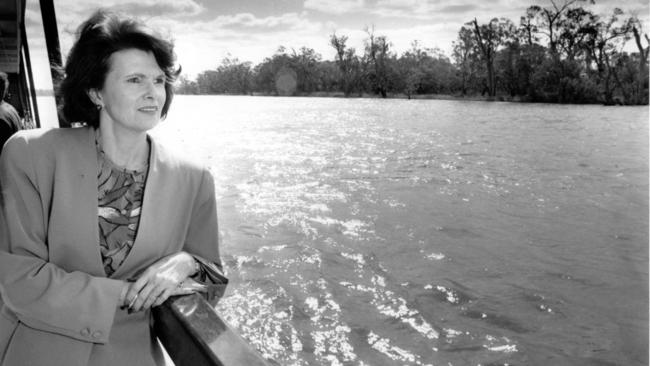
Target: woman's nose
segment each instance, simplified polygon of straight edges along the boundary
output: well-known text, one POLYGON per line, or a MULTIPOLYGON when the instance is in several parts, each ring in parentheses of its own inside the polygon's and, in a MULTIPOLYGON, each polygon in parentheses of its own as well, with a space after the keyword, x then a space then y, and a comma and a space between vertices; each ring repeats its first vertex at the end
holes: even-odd
POLYGON ((154 99, 155 97, 155 93, 156 91, 154 82, 150 81, 147 81, 145 87, 145 98, 150 99, 154 99))

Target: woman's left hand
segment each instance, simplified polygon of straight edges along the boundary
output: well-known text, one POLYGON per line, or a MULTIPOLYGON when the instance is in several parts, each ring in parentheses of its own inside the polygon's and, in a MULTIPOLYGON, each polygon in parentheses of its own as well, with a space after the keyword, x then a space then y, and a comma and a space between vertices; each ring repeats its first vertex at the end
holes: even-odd
POLYGON ((130 311, 136 311, 145 310, 163 303, 170 295, 177 295, 188 294, 194 292, 189 288, 182 285, 185 280, 195 272, 196 264, 194 258, 186 252, 179 252, 160 259, 145 270, 130 287, 125 298, 125 304, 129 307, 130 311))

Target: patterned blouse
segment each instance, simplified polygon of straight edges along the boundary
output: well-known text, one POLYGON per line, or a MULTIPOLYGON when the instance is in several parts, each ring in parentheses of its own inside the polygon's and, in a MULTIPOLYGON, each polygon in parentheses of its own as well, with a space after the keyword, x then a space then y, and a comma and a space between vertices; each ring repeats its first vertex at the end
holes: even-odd
POLYGON ((148 166, 148 162, 141 168, 137 170, 128 170, 113 163, 103 151, 97 139, 98 180, 98 214, 100 251, 105 272, 107 276, 111 276, 122 264, 132 249, 138 228, 148 166))

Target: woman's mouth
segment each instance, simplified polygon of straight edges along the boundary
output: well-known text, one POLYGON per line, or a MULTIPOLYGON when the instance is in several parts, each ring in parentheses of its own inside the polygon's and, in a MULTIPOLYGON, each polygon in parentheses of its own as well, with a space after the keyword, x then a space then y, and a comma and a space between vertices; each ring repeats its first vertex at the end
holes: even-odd
POLYGON ((139 111, 149 113, 157 112, 158 111, 158 107, 156 106, 146 106, 138 109, 139 111))

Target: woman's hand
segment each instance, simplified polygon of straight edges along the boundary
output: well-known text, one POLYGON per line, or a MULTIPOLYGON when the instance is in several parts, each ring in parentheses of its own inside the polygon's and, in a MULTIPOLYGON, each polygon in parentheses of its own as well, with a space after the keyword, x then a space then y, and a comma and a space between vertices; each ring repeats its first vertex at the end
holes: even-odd
POLYGON ((150 266, 131 284, 126 294, 124 303, 129 307, 130 311, 138 311, 147 309, 162 304, 169 296, 176 295, 190 294, 195 291, 192 287, 185 286, 183 282, 196 272, 196 263, 193 257, 185 252, 180 252, 168 256, 161 259, 150 266))

